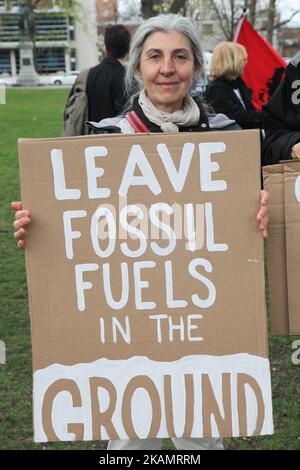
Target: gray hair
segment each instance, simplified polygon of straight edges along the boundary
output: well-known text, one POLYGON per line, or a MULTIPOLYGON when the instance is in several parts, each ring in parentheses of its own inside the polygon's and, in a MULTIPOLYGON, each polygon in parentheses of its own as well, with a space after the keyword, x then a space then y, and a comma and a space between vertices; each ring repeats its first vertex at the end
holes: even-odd
POLYGON ((132 40, 129 54, 129 58, 126 69, 125 84, 126 90, 129 96, 135 88, 135 73, 139 65, 144 43, 148 36, 155 32, 164 32, 175 31, 184 35, 189 39, 192 47, 195 65, 199 68, 199 75, 203 69, 203 65, 204 61, 203 54, 198 33, 193 23, 187 18, 172 14, 166 14, 153 17, 145 21, 139 26, 134 35, 132 40))

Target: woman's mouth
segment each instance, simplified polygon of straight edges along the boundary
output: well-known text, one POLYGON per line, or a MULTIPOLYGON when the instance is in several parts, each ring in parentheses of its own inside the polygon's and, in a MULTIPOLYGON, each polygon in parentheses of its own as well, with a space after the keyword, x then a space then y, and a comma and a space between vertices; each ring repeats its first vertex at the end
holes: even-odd
POLYGON ((178 85, 179 82, 170 82, 165 81, 163 82, 156 83, 160 86, 167 87, 171 87, 177 85, 178 85))

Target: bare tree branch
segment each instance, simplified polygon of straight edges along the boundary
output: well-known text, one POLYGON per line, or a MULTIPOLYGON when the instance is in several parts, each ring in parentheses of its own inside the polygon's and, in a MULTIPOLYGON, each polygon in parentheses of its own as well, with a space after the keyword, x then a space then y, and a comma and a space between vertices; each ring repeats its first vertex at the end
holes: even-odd
POLYGON ((259 31, 267 31, 267 38, 270 43, 272 43, 274 31, 289 23, 300 11, 300 8, 293 12, 286 20, 280 21, 277 20, 277 0, 267 0, 264 4, 265 8, 262 10, 258 9, 259 4, 258 0, 209 0, 210 5, 215 14, 218 24, 226 39, 227 40, 232 41, 232 34, 237 20, 239 16, 239 9, 245 8, 248 9, 248 18, 252 25, 255 25, 256 20, 261 13, 263 18, 267 13, 267 25, 256 29, 259 31))
MULTIPOLYGON (((227 16, 227 23, 228 21, 228 15, 222 11, 221 11, 214 0, 210 0, 210 3, 215 13, 221 29, 226 39, 230 41, 231 37, 229 37, 228 28, 224 22, 224 18, 226 24, 226 14, 227 16)), ((224 6, 223 2, 222 1, 222 6, 224 6)))
POLYGON ((227 6, 224 2, 224 0, 221 0, 221 13, 224 17, 224 18, 226 25, 227 36, 228 36, 230 28, 230 18, 227 11, 228 1, 229 0, 226 0, 227 4, 227 6))
POLYGON ((287 19, 275 24, 274 26, 274 30, 280 28, 280 27, 285 25, 291 21, 294 17, 295 16, 300 12, 300 9, 297 10, 287 19))

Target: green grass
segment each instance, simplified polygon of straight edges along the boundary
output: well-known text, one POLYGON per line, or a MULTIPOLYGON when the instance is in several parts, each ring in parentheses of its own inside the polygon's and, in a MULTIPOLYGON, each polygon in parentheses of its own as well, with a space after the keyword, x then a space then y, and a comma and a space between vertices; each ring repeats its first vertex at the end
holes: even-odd
MULTIPOLYGON (((29 90, 13 89, 7 91, 7 104, 0 107, 0 251, 0 339, 5 341, 7 350, 7 365, 0 365, 0 449, 94 449, 100 444, 95 442, 79 443, 66 443, 34 444, 32 438, 32 380, 30 330, 28 313, 27 292, 24 264, 24 253, 16 249, 11 227, 13 216, 9 206, 11 201, 19 199, 19 190, 17 144, 17 137, 55 137, 60 135, 61 131, 63 107, 67 96, 68 90, 29 90)), ((224 439, 225 447, 232 449, 300 449, 300 366, 292 365, 291 358, 293 337, 282 338, 278 337, 269 337, 270 358, 271 364, 275 434, 270 436, 224 439)), ((165 439, 164 448, 171 448, 171 442, 165 439)))
POLYGON ((7 105, 0 105, 0 137, 1 141, 0 152, 0 296, 0 339, 6 343, 6 365, 0 365, 0 432, 1 438, 0 449, 39 449, 43 448, 56 449, 94 449, 97 443, 76 443, 34 444, 32 437, 32 380, 30 326, 29 322, 26 279, 25 275, 24 254, 21 250, 17 250, 12 235, 12 225, 13 215, 10 209, 10 201, 19 199, 19 179, 17 141, 18 137, 55 137, 61 135, 63 107, 69 90, 21 90, 8 89, 7 94, 7 105))

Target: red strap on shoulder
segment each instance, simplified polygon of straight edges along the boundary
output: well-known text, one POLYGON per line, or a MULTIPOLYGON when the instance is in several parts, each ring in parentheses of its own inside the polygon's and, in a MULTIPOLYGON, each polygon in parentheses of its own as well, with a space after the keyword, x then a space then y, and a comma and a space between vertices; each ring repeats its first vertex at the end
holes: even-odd
POLYGON ((131 126, 132 126, 137 133, 147 133, 151 132, 149 130, 144 124, 134 111, 130 111, 132 112, 127 113, 126 117, 131 126))

